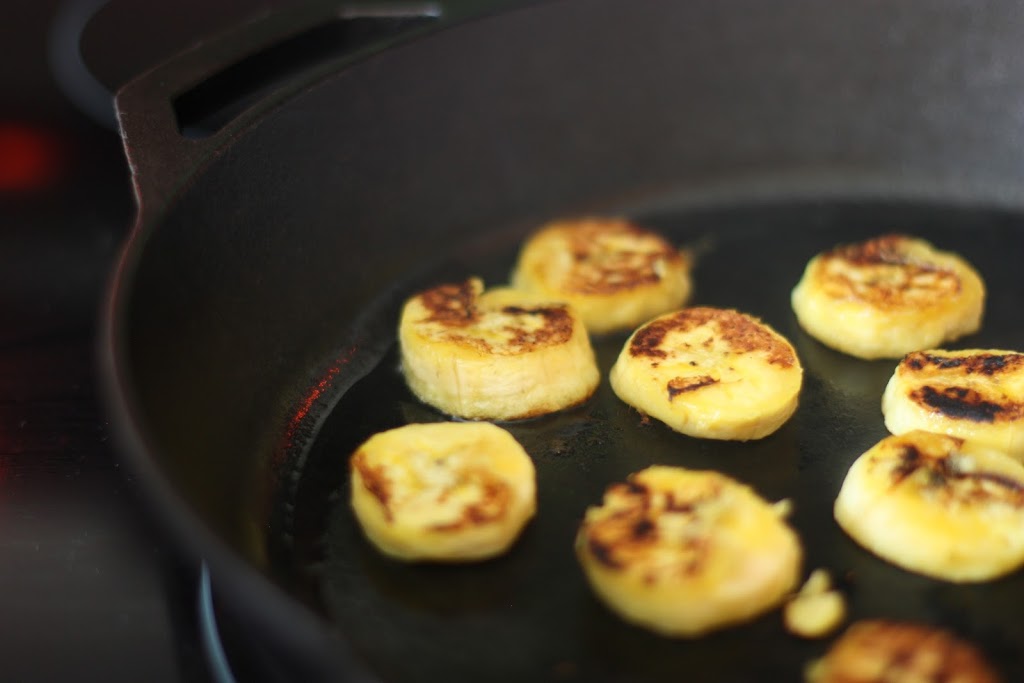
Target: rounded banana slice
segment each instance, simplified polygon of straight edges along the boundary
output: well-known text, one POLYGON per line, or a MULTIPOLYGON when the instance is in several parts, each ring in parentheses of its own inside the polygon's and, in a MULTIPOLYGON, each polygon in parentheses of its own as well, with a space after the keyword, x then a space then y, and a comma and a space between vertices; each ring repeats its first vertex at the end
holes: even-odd
POLYGON ((575 545, 577 556, 594 591, 611 609, 626 620, 667 636, 690 637, 752 619, 779 604, 799 580, 802 551, 797 534, 780 518, 778 509, 760 498, 751 488, 717 472, 688 470, 676 467, 654 466, 628 476, 627 482, 610 485, 600 506, 588 508, 578 533, 575 545))
POLYGON ((806 683, 922 683, 932 681, 943 681, 949 683, 999 683, 1003 680, 995 671, 981 652, 972 645, 943 630, 919 624, 881 620, 863 620, 852 624, 832 646, 824 657, 807 668, 806 683))
POLYGON ((589 331, 596 334, 631 329, 655 316, 678 308, 684 304, 691 290, 690 264, 687 257, 657 234, 623 219, 605 218, 588 218, 548 224, 530 237, 522 247, 512 278, 513 285, 552 300, 568 302, 578 311, 589 331))
POLYGON ((732 310, 703 307, 692 307, 661 316, 641 327, 627 341, 610 373, 611 385, 619 398, 644 413, 659 419, 675 430, 694 437, 743 440, 761 438, 775 431, 792 415, 797 406, 803 371, 792 345, 773 329, 751 316, 732 310))
POLYGON ((350 458, 351 505, 366 537, 384 554, 405 561, 468 561, 484 559, 503 553, 515 540, 536 509, 535 470, 531 459, 511 434, 491 423, 416 423, 376 434, 363 443, 350 458))
POLYGON ((860 358, 898 358, 912 351, 930 348, 979 330, 985 295, 984 284, 975 270, 957 254, 937 250, 924 240, 902 235, 886 235, 862 243, 843 245, 812 258, 791 296, 792 307, 801 326, 810 334, 826 345, 860 358))
POLYGON ((421 400, 451 415, 471 419, 511 420, 547 414, 585 401, 597 387, 601 376, 585 328, 571 307, 506 287, 484 292, 482 280, 472 278, 462 283, 441 285, 412 297, 404 306, 399 326, 402 368, 409 387, 421 400))
POLYGON ((1001 453, 953 437, 921 431, 885 438, 858 458, 848 472, 834 505, 835 520, 855 541, 878 556, 905 569, 931 577, 956 582, 981 582, 1009 573, 1024 564, 1024 465, 1001 453))
POLYGON ((898 365, 883 394, 882 406, 886 427, 895 435, 918 429, 961 437, 1006 453, 1019 460, 1024 460, 1024 354, 1011 351, 970 349, 958 351, 934 350, 915 352, 907 355, 898 365))

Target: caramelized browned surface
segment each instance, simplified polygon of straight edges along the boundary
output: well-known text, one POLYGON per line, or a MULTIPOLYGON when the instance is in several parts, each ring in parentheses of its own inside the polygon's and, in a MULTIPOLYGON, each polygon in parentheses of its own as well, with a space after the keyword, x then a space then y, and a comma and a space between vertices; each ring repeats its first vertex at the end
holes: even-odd
POLYGON ((834 258, 840 258, 848 262, 852 265, 867 266, 883 264, 900 265, 906 265, 911 263, 905 247, 908 240, 913 239, 905 235, 891 234, 878 237, 861 243, 840 245, 827 254, 834 258))
POLYGON ((678 250, 658 236, 631 223, 619 220, 586 220, 564 232, 569 243, 569 248, 576 265, 564 285, 567 292, 594 295, 606 295, 660 282, 662 278, 658 263, 678 264, 684 259, 678 250))
POLYGON ((479 294, 479 287, 475 287, 473 280, 468 280, 462 283, 444 284, 425 291, 419 295, 422 305, 429 313, 425 321, 438 323, 442 325, 454 327, 464 327, 478 320, 479 316, 476 306, 476 300, 479 294))
MULTIPOLYGON (((474 526, 484 525, 504 518, 512 502, 512 492, 507 482, 480 467, 463 467, 455 471, 455 478, 446 486, 437 490, 435 500, 439 503, 445 503, 456 490, 467 486, 482 492, 480 499, 463 506, 461 517, 455 521, 432 525, 431 529, 435 531, 455 531, 474 526)), ((363 486, 379 501, 385 518, 392 522, 394 515, 393 506, 402 504, 400 500, 395 501, 394 486, 387 474, 386 467, 368 464, 366 454, 360 450, 352 456, 351 464, 361 480, 363 486)))
POLYGON ((818 674, 810 679, 812 683, 1000 683, 1002 679, 997 675, 978 649, 945 631, 922 625, 881 620, 868 620, 853 624, 832 647, 821 664, 818 674))
POLYGON ((565 306, 549 306, 528 309, 516 307, 506 307, 500 310, 503 314, 520 319, 515 323, 507 325, 502 328, 509 336, 507 342, 511 347, 510 353, 524 353, 547 346, 554 346, 566 343, 572 337, 574 326, 573 317, 565 306), (534 329, 532 325, 522 324, 531 318, 539 319, 542 323, 534 329))
MULTIPOLYGON (((687 332, 703 326, 709 327, 708 336, 703 343, 706 348, 717 342, 725 342, 734 352, 743 353, 761 351, 766 354, 770 363, 786 368, 793 366, 797 359, 791 347, 754 319, 736 311, 706 307, 691 307, 653 321, 637 331, 630 344, 630 356, 657 359, 665 358, 669 354, 662 347, 668 334, 673 331, 687 332)), ((688 349, 693 345, 685 343, 683 348, 688 349)))
POLYGON ((678 376, 669 381, 667 388, 670 400, 681 394, 697 390, 703 387, 712 385, 718 382, 718 380, 708 375, 683 378, 678 376))
POLYGON ((460 519, 443 524, 435 524, 430 528, 436 531, 454 531, 476 526, 482 526, 503 519, 511 503, 512 493, 508 484, 482 468, 466 468, 459 471, 458 481, 452 486, 440 492, 437 498, 439 502, 445 502, 456 488, 469 485, 481 491, 482 495, 480 499, 464 507, 460 519))
POLYGON ((860 243, 843 245, 821 255, 817 268, 820 283, 833 299, 855 299, 883 309, 894 309, 909 306, 933 305, 946 297, 958 295, 962 285, 959 275, 952 269, 934 260, 925 260, 913 254, 910 248, 913 238, 902 235, 887 235, 860 243))
POLYGON ((936 370, 955 369, 967 375, 976 374, 992 377, 1005 373, 1012 373, 1024 366, 1024 354, 1014 353, 983 353, 966 356, 950 356, 923 351, 909 353, 902 362, 914 370, 936 370))
POLYGON ((965 356, 951 356, 929 352, 916 352, 910 354, 901 362, 901 366, 925 379, 934 374, 935 380, 912 390, 908 395, 911 400, 931 412, 937 412, 954 419, 983 423, 1011 422, 1024 418, 1024 403, 1007 398, 997 386, 1001 379, 1019 373, 1024 365, 1024 355, 1015 353, 982 353, 965 356), (973 377, 993 382, 987 391, 985 385, 971 386, 973 377))
POLYGON ((360 478, 364 487, 379 501, 385 517, 390 522, 393 517, 390 506, 391 491, 390 484, 383 467, 370 465, 367 461, 367 457, 364 451, 359 450, 351 457, 351 466, 360 478))
POLYGON ((677 497, 673 491, 652 491, 635 475, 631 475, 625 483, 617 483, 609 487, 604 502, 606 513, 588 520, 583 526, 583 535, 589 551, 599 563, 611 569, 641 566, 645 568, 643 581, 651 585, 664 576, 693 575, 701 570, 702 563, 710 548, 711 540, 708 535, 696 533, 680 540, 667 551, 661 547, 661 560, 656 563, 646 562, 646 557, 656 545, 665 543, 658 525, 663 515, 676 515, 683 524, 699 529, 701 524, 701 504, 717 497, 721 487, 717 485, 696 487, 692 496, 677 497), (670 554, 671 562, 664 561, 670 554))
POLYGON ((926 385, 908 394, 913 401, 929 409, 943 414, 951 418, 976 422, 992 423, 1002 421, 1006 422, 1018 420, 1024 415, 1024 404, 1011 401, 992 401, 987 399, 984 394, 972 388, 953 386, 938 387, 926 385))
POLYGON ((443 284, 420 293, 417 298, 428 314, 418 321, 425 333, 485 353, 501 355, 514 355, 527 354, 542 348, 566 344, 573 336, 575 324, 574 317, 565 304, 534 306, 504 305, 493 308, 481 302, 482 283, 473 278, 461 283, 443 284))
MULTIPOLYGON (((1024 483, 1003 475, 960 465, 955 454, 930 452, 913 443, 907 442, 900 445, 900 452, 890 471, 893 486, 897 486, 911 476, 921 477, 926 483, 929 493, 942 503, 949 504, 956 500, 967 501, 991 501, 1016 506, 1024 505, 1024 483)), ((963 440, 949 437, 956 445, 962 445, 963 440)))

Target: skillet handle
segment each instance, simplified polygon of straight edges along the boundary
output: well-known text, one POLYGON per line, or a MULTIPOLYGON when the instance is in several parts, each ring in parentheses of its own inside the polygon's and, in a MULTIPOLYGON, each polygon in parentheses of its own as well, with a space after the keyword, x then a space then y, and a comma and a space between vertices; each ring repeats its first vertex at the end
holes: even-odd
POLYGON ((225 34, 199 43, 182 54, 146 72, 122 87, 114 98, 118 122, 140 214, 164 206, 199 166, 260 114, 304 83, 332 72, 343 60, 353 58, 369 45, 378 48, 421 25, 441 18, 440 6, 431 2, 367 3, 352 4, 339 0, 316 0, 284 11, 264 12, 225 34))

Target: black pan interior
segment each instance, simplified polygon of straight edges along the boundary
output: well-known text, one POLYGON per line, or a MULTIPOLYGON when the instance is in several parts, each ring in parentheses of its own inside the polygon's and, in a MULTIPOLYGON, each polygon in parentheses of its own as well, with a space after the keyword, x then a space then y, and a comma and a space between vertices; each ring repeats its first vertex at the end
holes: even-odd
POLYGON ((539 513, 512 550, 500 559, 470 566, 405 565, 380 556, 361 535, 348 506, 347 457, 370 433, 408 423, 444 420, 445 416, 415 400, 402 381, 393 334, 401 301, 419 286, 478 274, 494 285, 507 279, 522 233, 494 237, 453 253, 372 300, 359 324, 375 336, 361 347, 338 346, 321 364, 330 370, 310 386, 322 410, 311 410, 309 396, 298 402, 287 447, 279 455, 290 467, 289 485, 276 487, 267 546, 273 578, 341 629, 371 666, 385 681, 486 680, 674 681, 687 674, 709 682, 799 680, 805 663, 823 653, 829 641, 802 641, 785 633, 777 610, 752 623, 695 640, 668 640, 623 623, 592 597, 572 553, 572 539, 585 507, 598 502, 606 485, 652 463, 716 469, 749 483, 768 499, 790 498, 795 505, 791 520, 805 544, 806 569, 829 568, 849 598, 850 618, 887 617, 943 626, 981 645, 1009 680, 1024 680, 1024 622, 1019 618, 1024 572, 981 585, 956 585, 912 575, 874 557, 850 541, 832 520, 831 506, 847 469, 857 456, 886 434, 879 399, 896 361, 862 361, 828 349, 801 332, 790 309, 789 294, 811 255, 835 245, 890 232, 910 233, 962 254, 981 271, 989 291, 983 330, 950 347, 1021 348, 1024 329, 1019 307, 1024 295, 1018 260, 1024 252, 1024 215, 970 206, 886 200, 811 199, 737 202, 698 206, 622 207, 623 212, 692 251, 696 258, 693 303, 741 309, 762 319, 793 341, 806 372, 798 413, 775 434, 756 442, 719 442, 685 437, 641 416, 614 397, 606 375, 627 335, 611 335, 594 339, 604 379, 594 398, 577 408, 538 419, 505 424, 537 463, 539 513))

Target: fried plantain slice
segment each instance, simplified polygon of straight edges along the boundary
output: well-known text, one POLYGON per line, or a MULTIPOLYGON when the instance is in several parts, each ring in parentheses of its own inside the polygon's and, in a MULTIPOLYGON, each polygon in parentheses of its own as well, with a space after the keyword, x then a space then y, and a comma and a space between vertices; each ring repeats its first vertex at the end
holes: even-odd
POLYGON ((1024 564, 1024 465, 1004 454, 955 437, 914 430, 905 434, 886 437, 858 458, 848 472, 834 505, 835 520, 855 541, 878 556, 909 571, 953 582, 976 582, 990 580, 1015 570, 1024 564))
POLYGON ((555 301, 567 301, 578 311, 589 332, 596 334, 632 329, 655 316, 679 308, 684 304, 692 289, 689 257, 656 233, 624 219, 593 217, 549 223, 529 237, 522 247, 512 277, 513 286, 555 301))
POLYGON ((796 411, 802 380, 802 367, 792 345, 783 337, 761 321, 735 310, 706 307, 692 307, 661 316, 641 327, 627 341, 610 373, 611 386, 621 399, 641 412, 661 420, 675 430, 693 437, 744 440, 761 438, 777 430, 796 411))
POLYGON ((851 355, 867 359, 901 357, 910 352, 934 347, 978 330, 981 324, 985 294, 984 283, 973 267, 957 254, 936 249, 927 241, 906 235, 890 234, 859 243, 842 245, 812 258, 791 295, 791 302, 799 324, 811 335, 826 345, 851 355))
POLYGON ((600 505, 587 510, 576 539, 576 553, 587 578, 599 598, 624 619, 667 636, 692 637, 751 619, 778 605, 798 581, 803 553, 797 536, 780 517, 780 509, 761 499, 751 488, 718 472, 689 470, 677 467, 653 466, 630 475, 626 482, 609 486, 600 505))
POLYGON ((983 653, 971 644, 946 631, 927 625, 878 619, 857 621, 835 642, 824 657, 807 668, 806 683, 920 683, 941 681, 945 683, 999 683, 1003 680, 986 659, 983 653))
POLYGON ((898 365, 883 394, 882 407, 886 426, 895 435, 918 429, 960 437, 1002 451, 1019 460, 1024 460, 1024 354, 1012 351, 983 349, 953 350, 932 350, 909 353, 898 365))
POLYGON ((357 448, 350 458, 351 505, 366 537, 384 554, 404 561, 473 561, 500 555, 512 544, 536 510, 535 470, 531 458, 508 431, 486 422, 451 422, 445 423, 412 424, 375 434, 357 448))
POLYGON ((441 285, 417 294, 406 302, 400 319, 398 335, 404 376, 411 390, 421 400, 450 415, 469 419, 506 420, 534 417, 576 405, 590 397, 601 379, 587 332, 572 307, 506 287, 485 292, 482 280, 470 277, 466 282, 441 285))

